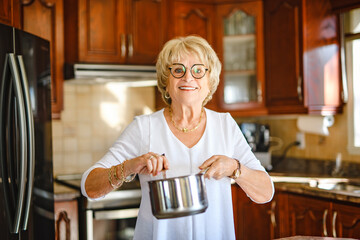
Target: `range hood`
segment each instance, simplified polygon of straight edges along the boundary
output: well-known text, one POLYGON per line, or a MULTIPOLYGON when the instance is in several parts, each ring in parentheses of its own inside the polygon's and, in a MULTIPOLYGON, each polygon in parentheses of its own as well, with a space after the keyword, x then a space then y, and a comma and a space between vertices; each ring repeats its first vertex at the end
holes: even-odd
POLYGON ((156 66, 140 65, 127 65, 105 64, 74 64, 69 67, 69 65, 65 73, 65 78, 68 83, 77 84, 100 84, 104 83, 113 82, 119 83, 125 86, 134 87, 157 86, 156 66))

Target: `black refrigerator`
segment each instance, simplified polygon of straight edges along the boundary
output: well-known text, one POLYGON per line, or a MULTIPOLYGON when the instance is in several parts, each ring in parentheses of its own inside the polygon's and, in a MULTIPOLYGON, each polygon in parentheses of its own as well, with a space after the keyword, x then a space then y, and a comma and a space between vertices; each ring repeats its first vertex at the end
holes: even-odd
POLYGON ((0 239, 8 240, 17 239, 55 239, 53 180, 52 149, 51 108, 51 81, 50 58, 50 42, 25 32, 5 25, 0 24, 0 239))

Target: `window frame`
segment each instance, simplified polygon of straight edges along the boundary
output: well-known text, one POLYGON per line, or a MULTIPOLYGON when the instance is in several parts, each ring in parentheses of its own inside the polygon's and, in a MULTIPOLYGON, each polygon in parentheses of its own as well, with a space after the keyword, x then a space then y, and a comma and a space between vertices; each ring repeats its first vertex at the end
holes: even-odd
POLYGON ((355 138, 354 119, 354 90, 353 67, 353 47, 352 42, 355 40, 360 41, 360 34, 358 33, 356 34, 345 34, 345 49, 346 73, 348 92, 347 110, 348 126, 348 144, 347 149, 350 154, 356 155, 360 155, 360 147, 355 146, 355 141, 354 136, 355 138))

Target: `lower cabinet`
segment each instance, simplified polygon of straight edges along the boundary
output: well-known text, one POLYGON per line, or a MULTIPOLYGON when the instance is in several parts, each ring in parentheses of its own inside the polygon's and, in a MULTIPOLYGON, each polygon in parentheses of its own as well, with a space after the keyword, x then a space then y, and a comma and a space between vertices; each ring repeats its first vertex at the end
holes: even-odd
POLYGON ((342 237, 360 239, 360 207, 358 206, 345 203, 339 203, 327 200, 304 196, 294 195, 289 194, 288 205, 289 203, 289 215, 291 234, 292 235, 325 236, 326 237, 342 237))
POLYGON ((55 240, 79 240, 79 232, 78 228, 79 224, 78 217, 78 204, 77 200, 70 200, 66 201, 56 201, 55 204, 55 240))
POLYGON ((290 225, 290 235, 293 236, 299 235, 306 236, 330 236, 328 230, 329 225, 330 227, 330 219, 329 217, 331 213, 330 208, 330 202, 325 201, 307 197, 294 195, 289 195, 288 200, 289 221, 290 225))
POLYGON ((262 204, 258 204, 253 202, 244 192, 240 187, 235 184, 231 186, 232 188, 234 219, 236 239, 246 240, 263 239, 261 240, 273 239, 280 236, 279 231, 278 217, 276 213, 278 210, 278 200, 281 201, 281 199, 277 194, 274 198, 270 203, 262 204))
POLYGON ((235 184, 232 187, 233 203, 234 219, 236 239, 246 240, 247 239, 260 239, 264 240, 301 235, 302 236, 312 236, 335 237, 360 239, 360 206, 356 204, 347 203, 304 195, 291 193, 286 191, 276 191, 274 198, 271 202, 264 204, 257 204, 251 201, 240 187, 235 184))
POLYGON ((351 206, 343 204, 335 203, 332 206, 332 237, 346 237, 351 238, 360 239, 360 209, 359 205, 355 206, 351 206))

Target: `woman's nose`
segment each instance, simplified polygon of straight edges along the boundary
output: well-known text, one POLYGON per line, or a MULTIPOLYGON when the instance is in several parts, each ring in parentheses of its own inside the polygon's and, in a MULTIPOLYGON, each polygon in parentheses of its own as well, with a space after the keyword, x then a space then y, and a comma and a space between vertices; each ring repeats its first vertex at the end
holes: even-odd
POLYGON ((182 78, 186 81, 192 81, 194 79, 191 73, 191 71, 187 70, 185 73, 184 77, 182 78))

